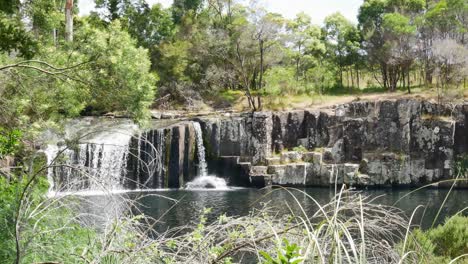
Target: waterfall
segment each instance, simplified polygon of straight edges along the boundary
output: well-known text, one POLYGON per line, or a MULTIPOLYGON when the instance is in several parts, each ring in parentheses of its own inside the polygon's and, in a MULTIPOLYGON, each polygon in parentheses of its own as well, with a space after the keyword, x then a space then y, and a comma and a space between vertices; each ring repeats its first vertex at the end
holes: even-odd
POLYGON ((163 123, 155 124, 156 127, 142 131, 130 120, 113 120, 95 118, 72 121, 65 129, 65 135, 53 134, 54 139, 46 138, 50 143, 45 151, 50 168, 47 175, 50 183, 50 193, 61 192, 73 193, 120 192, 126 189, 137 190, 146 189, 177 188, 184 187, 184 181, 189 187, 198 188, 227 188, 224 179, 213 176, 208 176, 208 170, 202 130, 200 124, 196 122, 189 123, 181 122, 174 125, 163 123), (198 157, 198 177, 191 183, 187 183, 187 179, 191 179, 193 154, 198 157))
MULTIPOLYGON (((56 145, 48 145, 44 152, 44 155, 45 153, 47 159, 47 163, 49 166, 54 164, 53 163, 55 158, 58 155, 59 149, 56 145)), ((55 186, 54 177, 54 169, 51 167, 49 167, 47 173, 47 179, 49 183, 49 193, 50 193, 54 190, 55 186)))
POLYGON ((214 176, 208 176, 207 165, 205 155, 205 148, 203 144, 203 136, 201 128, 199 122, 193 122, 193 126, 195 131, 198 158, 199 162, 199 175, 194 180, 186 184, 186 189, 193 190, 203 190, 207 189, 224 190, 228 190, 229 188, 225 180, 221 178, 214 176))
POLYGON ((197 148, 198 152, 199 168, 199 176, 207 176, 207 166, 205 158, 205 149, 203 143, 203 137, 201 128, 199 123, 194 121, 193 126, 195 131, 197 148))
POLYGON ((117 125, 110 129, 109 124, 103 123, 97 128, 90 127, 88 123, 83 124, 79 123, 73 125, 67 129, 76 133, 70 133, 66 136, 73 138, 79 138, 78 142, 66 146, 63 144, 50 144, 44 152, 46 154, 49 167, 47 175, 50 187, 49 192, 74 191, 92 191, 96 190, 111 191, 123 189, 123 183, 126 173, 126 167, 129 150, 129 145, 135 126, 127 123, 117 125), (85 132, 85 136, 79 136, 81 132, 85 132))

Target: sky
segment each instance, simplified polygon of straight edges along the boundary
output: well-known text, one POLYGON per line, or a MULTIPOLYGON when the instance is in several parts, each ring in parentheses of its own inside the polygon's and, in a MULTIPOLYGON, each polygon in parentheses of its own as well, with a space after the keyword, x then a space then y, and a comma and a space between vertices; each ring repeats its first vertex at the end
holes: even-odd
MULTIPOLYGON (((344 15, 348 19, 357 23, 357 17, 359 6, 362 4, 363 0, 262 0, 266 8, 271 12, 279 13, 288 18, 294 18, 297 13, 303 11, 312 17, 313 24, 322 24, 325 17, 336 12, 339 12, 344 15)), ((85 15, 94 9, 94 0, 79 0, 80 15, 85 15)), ((172 0, 145 0, 151 5, 157 3, 161 3, 163 6, 168 7, 172 4, 172 0)))

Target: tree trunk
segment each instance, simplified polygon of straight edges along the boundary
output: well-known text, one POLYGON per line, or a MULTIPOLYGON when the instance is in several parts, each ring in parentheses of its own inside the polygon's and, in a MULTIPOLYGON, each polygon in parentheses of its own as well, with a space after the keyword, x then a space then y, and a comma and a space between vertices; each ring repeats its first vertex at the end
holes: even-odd
POLYGON ((65 40, 68 42, 72 42, 73 40, 73 0, 66 0, 65 11, 66 28, 65 29, 65 40))
POLYGON ((410 77, 410 68, 408 65, 407 70, 407 75, 406 73, 407 78, 407 82, 408 92, 411 93, 410 88, 411 84, 410 77))
POLYGON ((404 67, 402 67, 401 71, 400 86, 403 88, 407 88, 405 87, 406 83, 405 78, 406 77, 405 75, 405 71, 404 67))
POLYGON ((53 37, 53 42, 55 47, 57 47, 57 30, 55 27, 52 31, 53 37))
POLYGON ((259 44, 260 50, 260 65, 259 80, 259 84, 258 89, 262 89, 263 87, 263 82, 264 64, 264 41, 265 40, 261 39, 259 44))
POLYGON ((346 76, 347 80, 346 78, 347 86, 347 88, 351 87, 349 85, 349 72, 347 68, 346 70, 346 76))
POLYGON ((387 65, 385 63, 381 63, 381 72, 382 76, 383 84, 385 90, 389 88, 388 81, 387 69, 387 65))
POLYGON ((395 92, 398 84, 400 70, 398 66, 389 66, 388 68, 388 72, 389 88, 391 92, 395 92))
POLYGON ((356 74, 357 88, 360 89, 360 82, 359 78, 360 79, 359 71, 359 67, 356 63, 356 74))
POLYGON ((299 81, 300 73, 300 64, 301 50, 301 46, 300 44, 298 48, 299 52, 299 55, 296 60, 296 79, 297 83, 299 81))
POLYGON ((340 83, 341 87, 345 86, 343 84, 343 70, 340 64, 339 68, 340 76, 340 83))

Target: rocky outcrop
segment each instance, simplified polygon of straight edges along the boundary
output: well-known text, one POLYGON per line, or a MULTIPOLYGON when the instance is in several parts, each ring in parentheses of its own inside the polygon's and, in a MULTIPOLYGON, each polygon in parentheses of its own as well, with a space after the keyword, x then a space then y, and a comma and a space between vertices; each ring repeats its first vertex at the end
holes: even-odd
POLYGON ((181 187, 196 176, 196 154, 195 134, 192 122, 183 122, 166 127, 157 129, 150 129, 132 138, 130 146, 130 152, 127 163, 127 171, 125 181, 125 187, 130 189, 141 188, 177 188, 181 187))
MULTIPOLYGON (((298 186, 327 186, 337 184, 361 186, 423 185, 455 177, 455 162, 468 154, 468 103, 456 105, 443 105, 417 100, 387 100, 374 102, 356 102, 340 105, 333 108, 312 111, 264 112, 198 117, 188 120, 155 120, 149 129, 135 131, 132 124, 123 124, 124 130, 102 135, 94 140, 67 151, 66 161, 71 165, 80 165, 99 178, 108 178, 108 184, 117 188, 180 188, 197 175, 197 152, 196 135, 193 122, 200 123, 209 171, 229 180, 229 184, 260 187, 271 185, 298 186)), ((49 175, 59 186, 80 178, 65 167, 51 170, 49 175)), ((78 188, 92 188, 92 182, 84 181, 78 188)), ((50 151, 51 158, 58 152, 58 146, 50 151)), ((468 182, 464 181, 458 185, 468 187, 468 182)))
POLYGON ((262 112, 226 118, 200 118, 209 155, 212 160, 228 157, 238 157, 238 164, 244 166, 248 163, 251 184, 261 178, 272 184, 302 186, 322 186, 336 183, 340 184, 374 186, 409 185, 421 185, 455 177, 455 161, 468 152, 468 104, 444 105, 423 101, 405 99, 370 102, 354 102, 319 111, 262 112), (286 151, 300 147, 299 151, 286 151))

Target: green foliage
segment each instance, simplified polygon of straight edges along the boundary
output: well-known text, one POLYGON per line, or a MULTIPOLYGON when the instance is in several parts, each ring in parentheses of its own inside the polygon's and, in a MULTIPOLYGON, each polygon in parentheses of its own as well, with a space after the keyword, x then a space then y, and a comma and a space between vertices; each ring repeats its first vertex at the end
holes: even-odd
POLYGON ((14 233, 14 211, 17 206, 17 196, 18 184, 17 182, 11 183, 4 177, 0 177, 0 257, 3 261, 7 261, 11 263, 14 257, 14 248, 15 244, 13 235, 14 233))
MULTIPOLYGON (((22 263, 34 263, 48 261, 52 259, 62 259, 66 263, 77 263, 82 261, 80 254, 86 251, 89 241, 92 241, 95 231, 91 229, 84 228, 77 224, 69 223, 73 216, 71 211, 53 204, 43 204, 48 187, 48 183, 44 177, 37 177, 24 198, 23 204, 26 203, 28 207, 22 207, 22 212, 19 226, 21 234, 19 242, 21 251, 22 263), (45 210, 48 206, 50 210, 45 210)), ((19 204, 20 195, 23 191, 30 178, 23 174, 22 177, 14 178, 9 180, 0 176, 0 259, 6 263, 12 263, 16 259, 15 236, 15 219, 19 204)))
POLYGON ((458 175, 463 178, 464 177, 468 177, 468 154, 465 154, 458 158, 455 165, 456 173, 458 175))
POLYGON ((49 43, 53 44, 54 40, 53 32, 55 31, 64 34, 64 28, 61 26, 63 22, 64 16, 62 8, 60 1, 38 0, 29 0, 25 2, 23 7, 25 11, 31 20, 34 33, 38 39, 40 39, 42 43, 49 43))
POLYGON ((283 239, 283 240, 277 252, 277 254, 276 258, 274 258, 269 254, 267 252, 261 251, 259 252, 265 260, 263 263, 268 264, 296 264, 303 263, 301 262, 305 259, 301 257, 300 251, 301 249, 297 244, 293 243, 291 245, 287 239, 283 239))
MULTIPOLYGON (((15 219, 16 211, 19 205, 19 198, 29 179, 26 177, 15 177, 11 179, 8 179, 2 176, 0 179, 0 259, 9 263, 12 263, 15 257, 15 219)), ((33 182, 35 182, 35 188, 32 189, 30 193, 31 197, 39 198, 47 189, 47 182, 39 178, 33 182)), ((36 200, 30 203, 31 208, 35 206, 40 202, 36 200)))
POLYGON ((21 131, 17 129, 14 129, 10 131, 4 131, 6 130, 0 127, 0 159, 1 159, 8 155, 14 155, 15 153, 18 149, 20 145, 20 139, 22 135, 21 131))
POLYGON ((414 34, 416 31, 416 27, 411 25, 410 23, 410 19, 398 13, 388 13, 383 16, 383 28, 390 33, 397 35, 414 34))
POLYGON ((274 67, 270 69, 265 73, 265 83, 266 87, 265 90, 267 94, 278 95, 297 94, 304 93, 305 91, 303 83, 296 81, 296 70, 292 67, 274 67))
POLYGON ((110 24, 106 31, 86 26, 78 33, 76 38, 80 43, 78 48, 83 55, 93 61, 89 65, 88 79, 90 86, 89 94, 91 99, 87 103, 87 111, 95 113, 101 113, 113 111, 122 111, 128 113, 136 120, 141 120, 147 116, 147 110, 152 101, 155 91, 155 85, 157 78, 155 74, 149 72, 150 66, 147 50, 136 47, 135 40, 131 39, 128 33, 122 30, 119 21, 115 21, 110 24))
POLYGON ((180 24, 185 16, 189 14, 195 14, 199 11, 202 6, 203 2, 202 0, 176 0, 173 2, 172 11, 172 15, 173 19, 176 24, 180 24))
MULTIPOLYGON (((145 5, 139 8, 134 7, 129 9, 126 15, 123 19, 123 23, 127 30, 133 38, 137 39, 138 44, 150 50, 152 55, 159 44, 164 40, 171 38, 175 33, 175 26, 171 18, 170 10, 163 8, 161 4, 155 4, 150 8, 145 5)), ((156 61, 152 62, 156 64, 156 61)))
POLYGON ((468 217, 465 216, 456 215, 446 219, 445 223, 427 231, 422 231, 419 229, 414 230, 411 234, 407 246, 407 250, 413 250, 417 252, 424 261, 424 263, 447 263, 451 259, 453 259, 464 254, 468 254, 468 217))
POLYGON ((20 0, 4 0, 0 1, 0 12, 4 12, 7 14, 13 14, 17 12, 18 12, 20 5, 20 0))
POLYGON ((24 57, 28 59, 33 57, 37 50, 37 44, 32 37, 32 36, 24 27, 20 19, 20 18, 9 16, 4 13, 0 10, 0 52, 5 52, 9 53, 14 51, 18 51, 20 56, 24 57))
POLYGON ((307 148, 303 147, 305 146, 300 145, 300 146, 295 147, 291 150, 301 153, 303 153, 308 151, 307 148))
POLYGON ((427 234, 428 238, 433 242, 435 246, 434 253, 440 256, 449 256, 452 258, 465 254, 468 254, 468 217, 459 216, 455 216, 446 220, 444 224, 439 226, 434 229, 428 231, 427 234))

